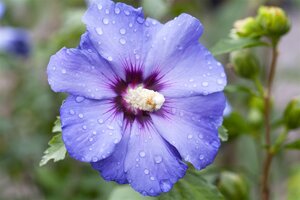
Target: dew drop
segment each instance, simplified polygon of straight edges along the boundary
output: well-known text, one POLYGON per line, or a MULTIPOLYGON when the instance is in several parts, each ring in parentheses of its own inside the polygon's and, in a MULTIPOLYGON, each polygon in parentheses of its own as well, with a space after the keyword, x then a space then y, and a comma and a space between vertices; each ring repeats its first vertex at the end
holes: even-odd
POLYGON ((190 82, 194 82, 194 79, 192 78, 188 81, 190 82))
POLYGON ((172 185, 170 181, 168 180, 164 180, 160 182, 160 187, 163 192, 168 192, 172 187, 172 185))
POLYGON ((92 134, 95 135, 98 133, 95 131, 93 131, 92 134))
POLYGON ((221 73, 221 77, 225 77, 226 76, 225 73, 221 73))
POLYGON ((112 61, 114 59, 110 56, 107 57, 108 61, 112 61))
POLYGON ((220 85, 224 84, 223 83, 223 80, 221 79, 217 79, 217 83, 220 85))
POLYGON ((151 175, 150 180, 154 181, 155 179, 156 178, 152 176, 151 175))
POLYGON ((119 14, 120 12, 120 8, 117 7, 116 6, 114 10, 115 14, 119 14))
POLYGON ((66 74, 66 70, 64 69, 62 69, 61 72, 62 74, 66 74))
POLYGON ((198 136, 200 139, 203 139, 203 134, 200 133, 198 136))
POLYGON ((157 156, 154 158, 155 162, 155 163, 160 164, 162 161, 162 157, 161 156, 157 156))
POLYGON ((204 159, 204 155, 201 154, 199 157, 200 160, 203 160, 204 159))
POLYGON ((210 84, 208 82, 202 82, 202 86, 206 87, 210 84))
POLYGON ((99 28, 96 28, 96 31, 98 35, 102 35, 103 33, 103 31, 101 27, 97 27, 99 28))
POLYGON ((219 144, 217 141, 213 141, 211 145, 215 148, 219 148, 220 145, 219 144))
POLYGON ((126 10, 124 11, 125 15, 129 16, 130 15, 130 11, 126 10))
POLYGON ((82 115, 81 113, 77 116, 82 119, 83 117, 83 113, 82 115))
POLYGON ((87 129, 87 126, 84 125, 83 127, 82 125, 82 129, 85 130, 87 129))
POLYGON ((128 26, 131 28, 133 27, 133 24, 131 23, 130 22, 128 26))
POLYGON ((144 172, 147 176, 149 174, 149 170, 147 169, 145 169, 144 172))
POLYGON ((122 35, 126 34, 126 29, 122 28, 120 30, 120 34, 122 34, 122 35))
POLYGON ((98 158, 97 157, 93 157, 92 160, 93 162, 97 162, 98 160, 98 158))
POLYGON ((107 25, 108 23, 109 25, 109 19, 105 18, 102 20, 103 24, 107 25))
POLYGON ((105 12, 107 14, 111 13, 110 12, 109 9, 106 9, 105 12))
POLYGON ((190 133, 188 136, 188 139, 192 139, 193 137, 192 133, 191 135, 190 133))
POLYGON ((98 122, 99 124, 103 124, 104 120, 103 122, 103 119, 99 119, 98 122))
POLYGON ((127 44, 126 43, 126 40, 123 38, 122 38, 118 41, 123 45, 127 44))
POLYGON ((73 115, 75 114, 75 111, 71 109, 69 112, 72 116, 73 115))
POLYGON ((141 24, 144 23, 145 19, 141 17, 137 17, 137 22, 141 24))
POLYGON ((118 144, 120 140, 119 139, 115 139, 114 142, 114 144, 118 144))
POLYGON ((139 154, 139 156, 143 158, 144 156, 145 158, 146 153, 143 151, 142 150, 139 154))
POLYGON ((110 130, 114 130, 114 127, 110 125, 107 125, 107 128, 110 130))
POLYGON ((99 5, 97 6, 99 10, 102 10, 103 6, 101 4, 97 4, 99 5))
POLYGON ((90 138, 89 141, 92 142, 93 140, 93 138, 90 138))
POLYGON ((84 97, 79 96, 77 97, 76 97, 75 101, 78 103, 82 103, 80 102, 84 101, 84 97))

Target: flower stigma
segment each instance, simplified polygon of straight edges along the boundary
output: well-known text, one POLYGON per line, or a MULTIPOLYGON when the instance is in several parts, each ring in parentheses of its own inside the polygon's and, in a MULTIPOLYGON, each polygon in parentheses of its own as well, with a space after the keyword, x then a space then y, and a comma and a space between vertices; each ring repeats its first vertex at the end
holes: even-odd
POLYGON ((147 89, 142 86, 139 86, 134 88, 128 87, 126 95, 123 98, 130 107, 134 110, 148 111, 151 112, 159 110, 161 108, 165 101, 165 99, 163 95, 155 91, 147 89))

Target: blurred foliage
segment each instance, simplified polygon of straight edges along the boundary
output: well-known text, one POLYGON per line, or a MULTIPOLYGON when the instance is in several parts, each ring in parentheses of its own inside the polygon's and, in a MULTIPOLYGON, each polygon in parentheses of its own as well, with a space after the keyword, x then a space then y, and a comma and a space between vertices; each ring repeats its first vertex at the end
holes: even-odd
MULTIPOLYGON (((85 28, 80 19, 86 9, 85 0, 4 0, 7 8, 4 18, 0 22, 0 26, 7 26, 22 27, 29 30, 33 41, 33 49, 31 54, 28 58, 24 58, 1 54, 0 61, 0 199, 10 200, 23 199, 37 199, 62 200, 66 199, 79 200, 83 199, 124 200, 155 199, 142 197, 129 187, 106 182, 88 164, 80 163, 68 158, 64 162, 52 163, 42 167, 38 166, 44 150, 52 136, 51 130, 53 122, 59 113, 59 107, 65 95, 53 93, 47 83, 46 67, 51 55, 64 46, 71 47, 76 47, 85 28)), ((229 75, 238 86, 229 86, 226 90, 229 100, 235 109, 224 121, 224 125, 228 129, 229 141, 224 144, 222 154, 225 158, 219 158, 215 168, 231 167, 235 171, 244 173, 249 183, 251 191, 251 199, 257 199, 257 181, 261 177, 258 167, 262 159, 256 154, 256 150, 261 144, 249 140, 249 135, 258 137, 261 126, 260 122, 261 112, 258 102, 252 99, 255 86, 250 83, 229 75), (245 107, 240 106, 238 102, 248 102, 249 106, 245 107), (237 108, 240 112, 236 112, 237 108)), ((164 22, 183 12, 189 13, 199 18, 205 27, 205 31, 201 41, 209 48, 216 44, 219 39, 228 35, 234 22, 253 13, 265 1, 239 0, 145 0, 139 1, 133 0, 121 1, 137 6, 142 3, 148 16, 156 17, 164 22)), ((226 199, 233 199, 229 196, 233 194, 244 195, 245 189, 238 181, 245 181, 238 178, 222 174, 219 170, 212 174, 203 174, 202 178, 197 178, 191 174, 177 184, 173 190, 182 187, 188 190, 196 190, 199 198, 206 193, 202 183, 207 181, 211 183, 226 183, 223 192, 226 199), (233 191, 236 187, 229 184, 239 185, 238 191, 233 191), (214 177, 218 177, 219 182, 214 177)), ((232 44, 232 41, 225 41, 225 47, 220 42, 215 54, 220 54, 248 46, 261 45, 257 40, 242 41, 232 44), (230 50, 226 49, 230 46, 230 50)), ((288 200, 299 200, 299 170, 291 172, 288 184, 288 200)), ((274 0, 266 3, 277 5, 282 5, 288 8, 300 6, 300 0, 286 1, 274 0)), ((225 55, 220 58, 225 65, 229 60, 225 55)), ((171 192, 163 197, 171 199, 173 193, 171 192)), ((286 166, 283 170, 288 171, 290 167, 286 166)), ((186 198, 176 196, 177 200, 186 198)), ((216 192, 208 195, 220 195, 216 192)))

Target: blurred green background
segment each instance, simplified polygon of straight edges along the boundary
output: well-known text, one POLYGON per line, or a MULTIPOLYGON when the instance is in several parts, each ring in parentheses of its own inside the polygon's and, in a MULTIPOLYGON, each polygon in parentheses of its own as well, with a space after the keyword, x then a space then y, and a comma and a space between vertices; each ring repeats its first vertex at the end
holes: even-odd
MULTIPOLYGON (((51 128, 59 112, 59 108, 65 95, 52 93, 47 82, 46 67, 50 56, 64 46, 69 47, 74 47, 78 46, 80 35, 86 30, 80 19, 86 8, 85 0, 5 0, 6 12, 0 22, 0 27, 9 26, 25 28, 29 31, 32 44, 31 54, 26 57, 18 56, 3 52, 0 55, 0 199, 9 200, 59 200, 70 199, 75 200, 96 199, 125 200, 144 199, 127 187, 119 186, 114 183, 107 183, 87 164, 81 163, 69 158, 61 162, 55 163, 51 162, 40 168, 39 163, 48 142, 52 137, 51 128)), ((276 114, 280 115, 285 105, 291 98, 300 94, 300 72, 299 68, 300 58, 299 43, 300 27, 300 0, 276 0, 272 1, 254 0, 146 0, 142 1, 134 0, 123 1, 134 6, 143 5, 146 15, 157 18, 164 22, 169 20, 183 12, 189 13, 199 18, 206 29, 200 41, 210 49, 219 39, 227 37, 234 21, 255 14, 257 8, 262 4, 279 5, 287 11, 292 21, 292 30, 283 40, 280 46, 281 57, 279 61, 274 93, 276 105, 276 114)), ((257 199, 258 187, 257 183, 260 177, 261 156, 257 153, 258 145, 246 134, 242 123, 238 123, 228 128, 230 136, 229 141, 224 143, 215 163, 202 173, 207 179, 221 186, 223 181, 234 180, 237 185, 234 189, 241 187, 241 194, 245 190, 250 190, 250 199, 257 199), (241 178, 238 174, 245 174, 241 178)), ((275 160, 273 167, 274 172, 271 179, 275 199, 282 200, 286 199, 295 200, 300 199, 300 156, 298 152, 290 152, 286 156, 282 156, 275 160)), ((239 116, 235 116, 235 111, 243 107, 243 96, 231 93, 228 97, 234 112, 229 116, 238 120, 239 116)), ((227 70, 230 83, 239 82, 230 69, 227 70)), ((226 66, 229 56, 221 56, 217 58, 226 66)), ((260 52, 262 62, 269 55, 267 51, 260 52)), ((290 134, 291 138, 299 137, 300 132, 290 134)), ((251 119, 255 120, 259 116, 253 111, 251 119)))

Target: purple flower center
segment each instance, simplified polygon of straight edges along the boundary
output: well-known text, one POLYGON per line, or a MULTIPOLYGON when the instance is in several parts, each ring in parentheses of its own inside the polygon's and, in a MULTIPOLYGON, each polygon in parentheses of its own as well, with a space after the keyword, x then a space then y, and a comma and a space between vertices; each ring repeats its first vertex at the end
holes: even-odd
MULTIPOLYGON (((145 99, 149 105, 153 106, 153 109, 139 108, 136 106, 132 105, 128 99, 128 97, 133 97, 129 91, 134 91, 133 93, 139 89, 143 89, 146 93, 150 93, 150 91, 157 94, 167 85, 161 81, 162 77, 158 71, 153 72, 149 76, 145 77, 142 70, 142 66, 137 67, 132 64, 125 63, 125 79, 119 78, 121 77, 116 77, 114 81, 110 84, 111 89, 118 95, 113 100, 115 112, 123 112, 127 122, 131 123, 136 120, 142 124, 150 120, 150 112, 162 112, 162 109, 158 108, 157 110, 155 107, 156 104, 153 102, 154 98, 145 99)), ((139 99, 139 97, 133 101, 138 104, 142 104, 143 99, 139 99)))

